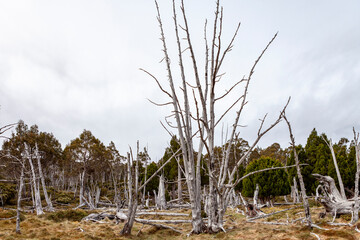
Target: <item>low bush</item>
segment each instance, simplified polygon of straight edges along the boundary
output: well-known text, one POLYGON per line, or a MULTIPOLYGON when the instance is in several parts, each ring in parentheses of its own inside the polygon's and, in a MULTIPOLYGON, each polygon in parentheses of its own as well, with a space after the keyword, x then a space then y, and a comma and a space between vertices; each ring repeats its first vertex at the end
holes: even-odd
POLYGON ((49 220, 55 221, 56 222, 60 222, 65 220, 74 221, 82 221, 80 220, 88 215, 88 214, 86 211, 82 210, 78 210, 68 209, 68 210, 53 212, 55 213, 51 213, 45 217, 49 220))
POLYGON ((62 192, 58 194, 55 200, 56 202, 64 204, 68 204, 72 202, 73 200, 73 198, 72 193, 64 192, 62 192))
POLYGON ((11 199, 15 199, 17 193, 16 186, 15 184, 0 183, 0 204, 9 204, 9 203, 11 199), (2 200, 4 202, 1 202, 1 198, 2 200))

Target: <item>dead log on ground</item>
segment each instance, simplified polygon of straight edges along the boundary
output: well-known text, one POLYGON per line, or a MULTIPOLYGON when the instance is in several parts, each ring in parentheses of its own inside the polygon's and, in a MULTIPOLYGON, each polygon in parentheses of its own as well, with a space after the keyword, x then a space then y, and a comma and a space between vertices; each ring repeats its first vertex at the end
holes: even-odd
POLYGON ((325 210, 325 214, 330 213, 334 216, 344 214, 352 214, 354 209, 355 201, 354 199, 349 199, 343 198, 336 186, 334 179, 329 176, 323 176, 319 174, 312 174, 320 183, 316 191, 316 200, 320 202, 324 206, 325 210), (319 190, 323 193, 320 195, 319 190))

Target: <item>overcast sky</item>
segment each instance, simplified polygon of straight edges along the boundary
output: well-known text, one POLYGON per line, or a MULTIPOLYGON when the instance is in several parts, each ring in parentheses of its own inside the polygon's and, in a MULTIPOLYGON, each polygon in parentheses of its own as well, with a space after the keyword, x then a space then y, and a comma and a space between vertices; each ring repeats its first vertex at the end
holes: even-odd
MULTIPOLYGON (((21 118, 28 125, 37 124, 41 131, 52 132, 59 140, 63 147, 80 134, 84 128, 88 130, 107 145, 110 141, 114 141, 121 154, 125 154, 129 145, 134 146, 138 139, 142 147, 148 146, 150 155, 154 161, 160 158, 170 139, 169 135, 161 126, 159 121, 170 114, 170 109, 157 107, 148 102, 147 98, 161 102, 167 101, 151 78, 138 69, 143 68, 156 75, 163 84, 167 83, 164 63, 159 63, 163 57, 154 2, 150 0, 123 1, 83 0, 24 0, 0 1, 0 125, 17 122, 21 118)), ((293 97, 286 113, 292 124, 297 143, 305 144, 308 136, 313 128, 325 133, 335 141, 342 137, 352 138, 352 126, 360 130, 360 2, 356 0, 337 1, 327 0, 307 1, 265 0, 224 0, 224 43, 229 40, 238 22, 242 24, 233 50, 228 56, 223 69, 226 74, 218 94, 248 73, 254 61, 275 33, 280 33, 256 69, 249 91, 249 102, 240 123, 248 127, 241 129, 241 137, 251 142, 255 138, 260 118, 269 112, 269 121, 277 116, 289 96, 293 97)), ((206 17, 210 22, 214 16, 215 2, 207 0, 187 1, 186 5, 192 36, 198 58, 203 59, 204 47, 203 28, 206 17)), ((264 147, 278 141, 283 148, 288 146, 289 139, 286 125, 282 122, 259 143, 264 147)), ((170 0, 159 0, 170 51, 174 50, 170 0)), ((219 112, 241 92, 241 87, 219 106, 219 112)), ((225 118, 224 129, 232 124, 234 113, 225 118)), ((172 59, 172 63, 175 68, 178 59, 172 59)))

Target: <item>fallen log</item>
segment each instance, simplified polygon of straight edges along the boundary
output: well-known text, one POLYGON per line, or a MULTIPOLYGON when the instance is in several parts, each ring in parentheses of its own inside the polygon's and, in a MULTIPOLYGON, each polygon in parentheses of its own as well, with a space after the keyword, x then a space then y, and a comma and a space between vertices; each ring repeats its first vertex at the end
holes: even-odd
POLYGON ((135 222, 136 222, 149 225, 157 227, 157 228, 161 228, 170 229, 178 233, 183 234, 183 232, 182 231, 171 226, 169 226, 165 225, 152 222, 150 222, 150 220, 143 219, 139 219, 135 218, 135 222))

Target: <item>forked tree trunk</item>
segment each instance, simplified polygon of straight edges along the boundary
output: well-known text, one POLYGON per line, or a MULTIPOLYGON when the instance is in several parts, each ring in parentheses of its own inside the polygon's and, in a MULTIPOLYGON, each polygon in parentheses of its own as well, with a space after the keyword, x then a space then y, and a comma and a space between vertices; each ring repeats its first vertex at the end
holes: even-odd
POLYGON ((25 149, 27 157, 28 160, 30 165, 31 170, 32 182, 31 180, 33 190, 34 192, 35 203, 35 207, 37 215, 41 215, 45 213, 44 212, 42 206, 39 188, 39 184, 36 176, 35 171, 32 160, 32 157, 30 153, 30 150, 27 144, 25 142, 25 149))
MULTIPOLYGON (((121 232, 119 233, 122 235, 130 235, 133 225, 135 218, 138 202, 138 187, 139 157, 139 142, 137 142, 137 157, 135 171, 135 189, 133 190, 132 172, 131 169, 130 154, 128 154, 128 181, 129 197, 129 201, 128 212, 127 221, 124 226, 121 232)), ((132 159, 132 164, 134 161, 132 157, 132 159)))
POLYGON ((35 153, 37 160, 39 173, 41 182, 43 189, 44 196, 47 204, 48 211, 53 212, 55 211, 52 204, 51 200, 48 195, 45 182, 44 176, 42 170, 41 162, 39 153, 37 144, 36 144, 35 148, 35 153))

